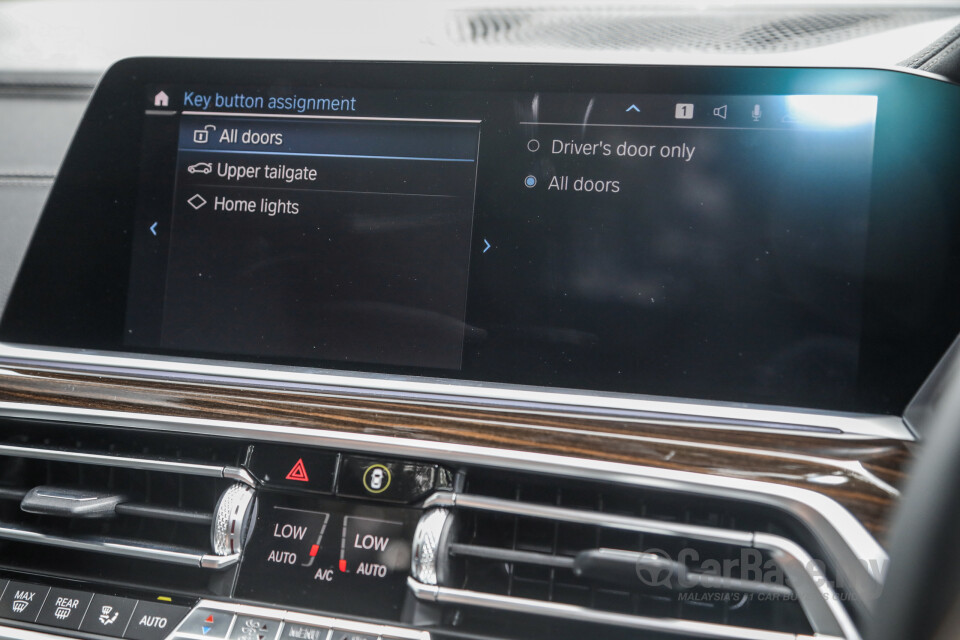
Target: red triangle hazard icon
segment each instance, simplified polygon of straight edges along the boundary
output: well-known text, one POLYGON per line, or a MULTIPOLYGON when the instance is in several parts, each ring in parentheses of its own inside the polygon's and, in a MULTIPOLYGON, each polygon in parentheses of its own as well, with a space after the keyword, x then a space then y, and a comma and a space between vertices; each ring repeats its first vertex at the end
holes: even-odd
POLYGON ((297 481, 308 482, 309 480, 302 458, 295 463, 295 464, 286 477, 287 480, 292 480, 297 481))

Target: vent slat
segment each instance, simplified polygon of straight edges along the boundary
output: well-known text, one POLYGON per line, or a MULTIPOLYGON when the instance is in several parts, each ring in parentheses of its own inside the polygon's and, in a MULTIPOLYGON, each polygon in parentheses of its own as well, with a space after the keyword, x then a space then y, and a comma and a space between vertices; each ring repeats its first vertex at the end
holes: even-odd
POLYGON ((117 515, 128 515, 142 518, 155 519, 203 525, 208 525, 212 522, 213 516, 210 512, 191 511, 179 508, 167 508, 154 506, 147 504, 133 504, 127 503, 116 506, 117 515))
MULTIPOLYGON (((435 506, 452 510, 457 535, 446 542, 450 580, 437 586, 436 602, 460 603, 454 607, 459 632, 481 631, 490 621, 488 606, 498 610, 505 637, 545 639, 557 628, 548 624, 542 637, 536 624, 526 625, 525 614, 578 618, 610 616, 611 625, 663 630, 681 622, 709 625, 716 637, 762 634, 766 637, 793 637, 826 631, 825 637, 835 625, 808 616, 791 585, 792 576, 771 582, 768 575, 743 574, 739 565, 746 560, 770 567, 775 562, 771 552, 753 547, 753 531, 789 533, 763 513, 743 507, 730 508, 722 501, 641 489, 551 479, 530 474, 511 476, 474 470, 467 473, 462 492, 449 500, 438 499, 435 506), (597 560, 610 561, 604 554, 620 554, 618 563, 604 565, 597 560), (549 604, 560 609, 543 608, 530 602, 549 604), (646 560, 651 552, 662 558, 646 560)), ((624 630, 610 628, 611 639, 624 630)))
POLYGON ((238 562, 239 555, 216 555, 210 536, 219 497, 239 480, 238 469, 245 451, 245 444, 200 437, 136 431, 96 426, 62 425, 37 421, 0 420, 0 569, 97 581, 141 581, 144 588, 168 590, 175 593, 213 594, 231 581, 215 580, 216 571, 238 562), (37 487, 87 495, 108 494, 121 498, 113 511, 98 518, 83 518, 30 507, 35 513, 24 512, 20 506, 24 494, 37 487))

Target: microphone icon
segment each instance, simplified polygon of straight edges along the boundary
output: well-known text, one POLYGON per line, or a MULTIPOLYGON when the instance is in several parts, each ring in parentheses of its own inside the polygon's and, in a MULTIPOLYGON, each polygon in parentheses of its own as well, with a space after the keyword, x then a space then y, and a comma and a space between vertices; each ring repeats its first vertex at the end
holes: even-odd
POLYGON ((762 116, 762 112, 759 104, 755 104, 751 112, 751 116, 754 122, 759 122, 762 116))

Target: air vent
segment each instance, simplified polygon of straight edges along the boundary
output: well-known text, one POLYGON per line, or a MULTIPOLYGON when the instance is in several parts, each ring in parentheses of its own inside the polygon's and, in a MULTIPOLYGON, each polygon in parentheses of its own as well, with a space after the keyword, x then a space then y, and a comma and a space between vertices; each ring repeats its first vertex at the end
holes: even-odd
POLYGON ((216 583, 229 581, 217 576, 238 562, 253 496, 252 479, 238 466, 243 447, 162 434, 137 434, 88 426, 81 430, 37 423, 15 422, 3 424, 0 440, 0 569, 94 581, 108 581, 196 595, 217 592, 216 583))
POLYGON ((828 577, 782 525, 745 505, 733 508, 692 496, 645 493, 630 488, 563 486, 545 480, 505 482, 488 474, 473 474, 461 493, 435 496, 420 523, 414 547, 412 590, 421 601, 441 604, 446 627, 466 633, 491 632, 502 637, 545 638, 569 634, 578 624, 607 624, 604 638, 635 637, 638 630, 646 632, 645 638, 675 637, 792 639, 797 637, 856 638, 856 631, 828 577))
POLYGON ((725 11, 721 14, 616 7, 572 7, 556 9, 485 9, 458 12, 454 24, 454 38, 460 42, 520 46, 543 46, 580 49, 609 50, 682 51, 721 53, 778 53, 824 46, 897 28, 957 15, 956 9, 942 8, 902 9, 898 8, 865 10, 861 7, 818 7, 815 11, 782 9, 742 11, 725 11))

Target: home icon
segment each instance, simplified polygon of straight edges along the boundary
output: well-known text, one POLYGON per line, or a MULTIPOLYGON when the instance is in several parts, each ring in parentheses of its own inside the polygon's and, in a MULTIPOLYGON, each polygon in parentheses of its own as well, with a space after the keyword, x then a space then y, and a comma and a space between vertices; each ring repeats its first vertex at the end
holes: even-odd
POLYGON ((158 93, 157 93, 154 99, 154 107, 167 107, 169 100, 168 95, 162 90, 158 93))

